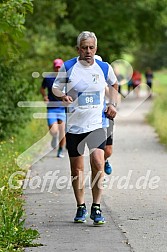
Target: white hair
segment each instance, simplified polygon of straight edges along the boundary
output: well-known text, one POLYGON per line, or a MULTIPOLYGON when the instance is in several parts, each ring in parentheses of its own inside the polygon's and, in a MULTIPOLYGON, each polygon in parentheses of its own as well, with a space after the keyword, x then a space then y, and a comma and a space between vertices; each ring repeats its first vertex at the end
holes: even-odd
POLYGON ((85 40, 89 38, 94 38, 95 42, 95 46, 97 47, 97 38, 94 32, 86 31, 84 31, 78 35, 77 42, 77 47, 80 47, 81 41, 84 40, 85 40))

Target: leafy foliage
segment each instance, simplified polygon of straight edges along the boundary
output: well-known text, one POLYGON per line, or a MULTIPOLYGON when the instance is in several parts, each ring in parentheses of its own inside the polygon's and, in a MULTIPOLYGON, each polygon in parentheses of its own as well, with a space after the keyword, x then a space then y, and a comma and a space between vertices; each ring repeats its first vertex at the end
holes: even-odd
POLYGON ((25 217, 23 205, 24 205, 24 196, 22 196, 22 188, 14 189, 10 186, 21 186, 22 182, 26 174, 26 169, 24 173, 13 176, 18 171, 18 167, 15 161, 19 154, 20 154, 27 148, 36 141, 44 135, 47 128, 44 120, 41 126, 41 121, 36 123, 33 120, 33 127, 30 123, 25 130, 21 129, 17 137, 18 138, 13 137, 4 141, 0 141, 0 167, 1 171, 0 182, 0 251, 7 252, 12 252, 16 251, 21 252, 24 246, 36 246, 40 245, 32 241, 37 238, 38 238, 39 234, 36 230, 33 230, 25 225, 25 217), (39 131, 39 127, 41 127, 40 133, 39 131), (25 131, 28 132, 25 136, 25 131), (31 130, 27 130, 31 127, 31 130), (36 131, 34 128, 35 125, 36 131))
POLYGON ((0 51, 0 62, 2 62, 6 64, 10 64, 16 58, 18 58, 18 54, 21 50, 24 43, 23 40, 24 33, 25 29, 24 25, 26 13, 29 11, 32 11, 32 0, 6 0, 8 1, 3 1, 0 4, 0 46, 1 50, 0 51))
POLYGON ((138 50, 134 52, 135 59, 134 62, 135 67, 142 70, 145 70, 148 66, 155 70, 159 70, 167 66, 167 43, 164 43, 162 42, 157 44, 155 48, 150 47, 147 45, 141 45, 138 49, 138 50))
POLYGON ((37 0, 34 3, 34 12, 28 15, 26 22, 27 33, 26 34, 27 39, 31 45, 31 50, 27 51, 27 56, 31 61, 31 68, 33 72, 37 69, 42 72, 52 70, 52 61, 56 58, 61 58, 65 60, 69 58, 72 54, 73 57, 75 54, 74 49, 73 51, 72 46, 69 42, 68 37, 74 36, 71 28, 69 31, 70 24, 67 24, 63 21, 60 25, 60 20, 64 20, 65 16, 67 15, 66 8, 66 1, 54 0, 47 1, 45 0, 41 1, 37 0), (68 35, 65 39, 66 39, 66 44, 60 43, 59 41, 61 34, 61 30, 69 30, 68 35))
POLYGON ((167 129, 167 112, 166 114, 167 108, 167 98, 166 100, 167 94, 167 89, 166 80, 167 70, 165 69, 154 73, 154 77, 153 88, 154 92, 157 94, 154 100, 153 106, 147 118, 149 122, 155 129, 158 134, 161 143, 163 143, 167 148, 167 133, 166 135, 167 129))
POLYGON ((18 128, 19 124, 19 128, 27 117, 28 118, 26 114, 24 114, 24 111, 19 108, 17 104, 20 100, 25 100, 27 96, 27 93, 29 89, 29 87, 28 83, 26 79, 22 78, 20 73, 16 76, 14 72, 16 69, 15 65, 10 67, 0 65, 0 73, 1 85, 0 92, 1 100, 0 121, 0 137, 1 139, 14 133, 18 128), (15 127, 13 126, 16 125, 15 127))
POLYGON ((8 0, 4 1, 1 1, 0 6, 0 49, 0 90, 1 101, 0 122, 0 139, 4 138, 14 132, 17 128, 18 121, 23 122, 25 118, 22 111, 17 107, 17 102, 21 99, 25 99, 28 86, 27 80, 21 75, 22 67, 18 66, 22 61, 21 55, 25 49, 26 44, 24 40, 24 33, 25 29, 24 25, 26 13, 29 11, 32 11, 32 0, 8 0))
POLYGON ((120 57, 124 52, 128 52, 132 53, 139 50, 141 45, 144 45, 150 48, 155 48, 158 42, 163 42, 164 44, 166 40, 167 16, 167 9, 166 0, 158 1, 160 0, 152 0, 148 1, 142 0, 126 1, 122 0, 118 1, 112 0, 108 1, 106 0, 102 2, 99 0, 89 0, 85 2, 84 0, 77 1, 71 0, 72 1, 67 1, 68 19, 78 31, 86 30, 90 30, 95 32, 98 38, 98 52, 106 61, 111 61, 117 57, 120 57))
POLYGON ((1 207, 2 224, 1 222, 0 225, 0 247, 3 248, 10 249, 14 249, 29 246, 31 246, 34 239, 39 237, 39 234, 37 230, 29 229, 31 228, 27 229, 24 227, 25 221, 26 220, 21 218, 23 218, 24 211, 21 209, 22 208, 15 210, 13 206, 12 205, 9 209, 9 204, 7 208, 4 204, 1 207))

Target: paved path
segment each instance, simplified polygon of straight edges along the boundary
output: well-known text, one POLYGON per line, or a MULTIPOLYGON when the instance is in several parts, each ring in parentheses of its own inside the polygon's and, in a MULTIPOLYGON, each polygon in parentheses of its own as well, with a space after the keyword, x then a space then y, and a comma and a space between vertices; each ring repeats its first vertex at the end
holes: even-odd
MULTIPOLYGON (((38 242, 43 244, 43 246, 32 248, 25 248, 27 252, 31 251, 35 252, 52 251, 65 251, 116 252, 126 252, 130 251, 139 252, 151 252, 149 251, 163 252, 167 251, 167 239, 165 239, 167 232, 167 186, 166 179, 167 153, 162 145, 159 144, 157 136, 153 128, 147 125, 144 120, 145 114, 149 111, 151 104, 150 99, 144 102, 144 96, 136 100, 133 96, 122 101, 117 118, 115 121, 114 144, 114 152, 110 160, 113 166, 113 172, 111 176, 106 177, 105 186, 102 204, 102 209, 107 221, 106 225, 99 227, 94 227, 90 218, 85 224, 74 224, 72 221, 75 214, 75 202, 72 189, 70 185, 70 177, 68 156, 66 152, 65 158, 61 159, 56 158, 56 153, 52 151, 33 166, 30 174, 31 178, 25 191, 27 219, 27 226, 39 229, 41 236, 38 242), (48 178, 45 184, 46 175, 52 175, 56 172, 54 181, 48 178), (38 183, 38 188, 32 189, 33 185, 35 188, 38 183)), ((86 186, 86 201, 89 211, 91 202, 91 191, 89 188, 89 182, 87 179, 86 186)), ((89 174, 89 165, 88 158, 85 156, 85 165, 86 169, 85 174, 89 174)))

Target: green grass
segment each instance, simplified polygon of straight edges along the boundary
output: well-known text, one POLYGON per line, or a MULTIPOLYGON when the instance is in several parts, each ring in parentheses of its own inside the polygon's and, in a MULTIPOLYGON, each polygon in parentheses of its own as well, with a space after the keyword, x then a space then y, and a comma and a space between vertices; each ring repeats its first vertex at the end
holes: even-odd
POLYGON ((160 142, 166 145, 167 147, 167 70, 164 69, 164 70, 157 72, 153 75, 155 76, 153 84, 153 92, 155 93, 155 97, 153 101, 153 105, 152 109, 147 118, 149 123, 154 127, 159 136, 160 142))
MULTIPOLYGON (((26 218, 24 210, 24 200, 22 196, 22 189, 12 189, 9 185, 9 179, 12 174, 17 171, 20 171, 20 167, 17 166, 16 161, 17 157, 30 146, 37 141, 47 133, 47 125, 46 120, 35 120, 35 119, 28 123, 25 129, 21 129, 18 135, 14 136, 9 139, 5 141, 0 141, 0 169, 1 173, 0 180, 0 240, 0 252, 5 251, 3 252, 23 251, 23 247, 33 246, 37 246, 37 244, 33 243, 33 240, 39 237, 38 231, 30 228, 26 228, 24 223, 26 218)), ((24 177, 19 175, 13 182, 14 185, 18 185, 17 180, 22 180, 24 177)))

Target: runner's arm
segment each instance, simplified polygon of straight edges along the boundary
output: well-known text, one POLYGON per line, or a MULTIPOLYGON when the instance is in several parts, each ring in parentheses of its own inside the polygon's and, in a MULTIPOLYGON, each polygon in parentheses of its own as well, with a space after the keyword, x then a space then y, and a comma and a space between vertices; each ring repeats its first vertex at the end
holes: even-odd
POLYGON ((67 73, 66 73, 64 65, 60 68, 60 70, 53 84, 52 89, 53 94, 61 100, 66 103, 70 103, 74 101, 73 100, 71 96, 67 96, 63 91, 64 90, 67 83, 67 73))
POLYGON ((44 101, 49 101, 48 96, 46 93, 45 88, 44 89, 41 85, 40 92, 42 94, 44 101))
POLYGON ((116 109, 118 97, 118 82, 113 70, 111 66, 109 64, 109 70, 107 82, 108 86, 106 87, 105 92, 109 102, 108 101, 108 105, 106 109, 106 113, 107 117, 112 119, 113 118, 116 116, 117 111, 116 109))

